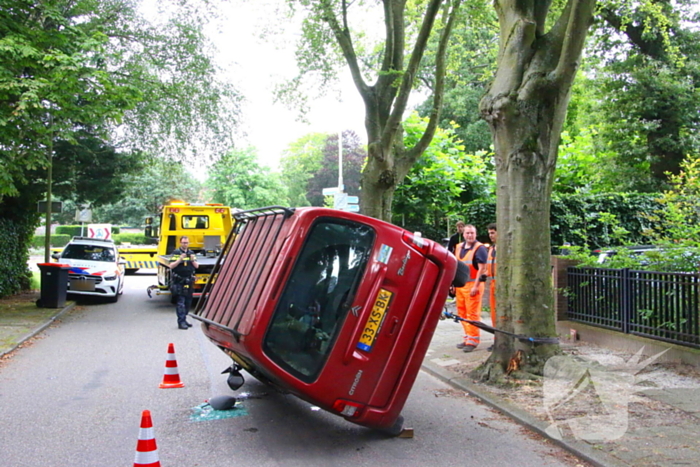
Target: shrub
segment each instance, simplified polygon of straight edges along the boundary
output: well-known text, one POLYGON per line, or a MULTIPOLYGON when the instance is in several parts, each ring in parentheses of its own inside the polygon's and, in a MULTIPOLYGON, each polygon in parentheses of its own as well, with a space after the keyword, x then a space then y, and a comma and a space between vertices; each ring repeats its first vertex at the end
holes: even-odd
POLYGON ((120 245, 124 243, 128 243, 136 245, 143 245, 148 243, 146 238, 143 233, 121 233, 123 234, 114 235, 113 237, 116 245, 120 245))
POLYGON ((11 220, 4 218, 0 218, 0 242, 3 246, 5 256, 4 260, 0 263, 0 297, 8 296, 30 287, 30 275, 27 265, 28 258, 26 240, 26 227, 11 220))
MULTIPOLYGON (((52 234, 50 239, 50 243, 51 247, 64 247, 71 240, 72 236, 61 234, 52 234)), ((45 245, 45 235, 35 235, 31 242, 31 247, 36 248, 43 248, 45 245)))
MULTIPOLYGON (((85 226, 77 225, 62 225, 56 226, 55 232, 56 234, 67 235, 71 237, 80 236, 82 231, 83 235, 87 236, 87 223, 85 226)), ((112 236, 120 233, 120 226, 112 226, 111 230, 112 236)))
MULTIPOLYGON (((630 244, 649 244, 648 232, 659 224, 651 215, 661 208, 661 204, 658 200, 659 194, 614 193, 588 195, 574 194, 555 194, 552 199, 550 214, 551 244, 557 247, 567 244, 579 246, 586 250, 602 247, 630 244)), ((488 241, 485 227, 496 219, 496 200, 476 200, 466 205, 464 211, 464 221, 469 224, 474 224, 479 232, 481 241, 488 241)))

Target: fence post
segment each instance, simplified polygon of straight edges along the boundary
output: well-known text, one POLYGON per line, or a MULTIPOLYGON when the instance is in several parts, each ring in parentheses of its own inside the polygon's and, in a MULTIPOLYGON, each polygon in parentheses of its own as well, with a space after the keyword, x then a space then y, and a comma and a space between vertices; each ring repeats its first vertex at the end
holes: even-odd
POLYGON ((568 299, 565 291, 568 286, 568 267, 576 265, 576 262, 565 257, 551 256, 553 286, 554 292, 554 305, 557 321, 567 320, 568 303, 568 299))
POLYGON ((632 312, 632 296, 630 274, 630 270, 626 268, 620 270, 620 293, 621 331, 626 334, 630 332, 630 323, 632 312))

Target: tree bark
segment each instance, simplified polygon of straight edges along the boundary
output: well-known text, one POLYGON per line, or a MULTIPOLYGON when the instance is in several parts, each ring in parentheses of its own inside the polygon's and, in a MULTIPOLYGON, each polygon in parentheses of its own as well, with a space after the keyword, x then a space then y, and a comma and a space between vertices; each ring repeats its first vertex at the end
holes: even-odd
MULTIPOLYGON (((560 136, 570 92, 587 31, 591 24, 595 0, 569 0, 561 15, 549 31, 545 33, 549 2, 510 0, 497 0, 495 6, 499 16, 501 38, 497 72, 493 82, 480 104, 481 113, 490 126, 494 142, 497 179, 498 270, 497 302, 498 329, 530 337, 555 337, 555 315, 550 260, 550 227, 549 220, 552 185, 560 136)), ((558 345, 525 343, 504 334, 497 334, 494 352, 480 371, 484 379, 499 379, 519 349, 524 354, 521 371, 540 374, 547 358, 559 351, 558 345)))

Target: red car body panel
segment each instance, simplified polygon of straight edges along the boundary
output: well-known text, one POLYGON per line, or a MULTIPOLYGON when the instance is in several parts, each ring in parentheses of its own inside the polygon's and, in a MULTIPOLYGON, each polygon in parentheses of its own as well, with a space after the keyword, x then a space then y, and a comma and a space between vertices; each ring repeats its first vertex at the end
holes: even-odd
POLYGON ((417 375, 433 334, 457 267, 457 260, 437 243, 414 235, 394 225, 358 214, 322 208, 265 208, 236 214, 237 227, 231 234, 193 316, 201 321, 206 336, 255 377, 358 424, 379 429, 392 426, 399 416, 417 375))

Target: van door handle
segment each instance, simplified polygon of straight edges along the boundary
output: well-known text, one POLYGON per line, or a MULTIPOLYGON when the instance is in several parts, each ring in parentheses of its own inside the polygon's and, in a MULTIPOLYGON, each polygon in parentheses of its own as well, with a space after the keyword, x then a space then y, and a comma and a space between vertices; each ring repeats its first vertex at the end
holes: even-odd
POLYGON ((393 317, 392 320, 390 330, 388 334, 388 336, 393 336, 398 328, 399 326, 400 321, 398 317, 393 317))

